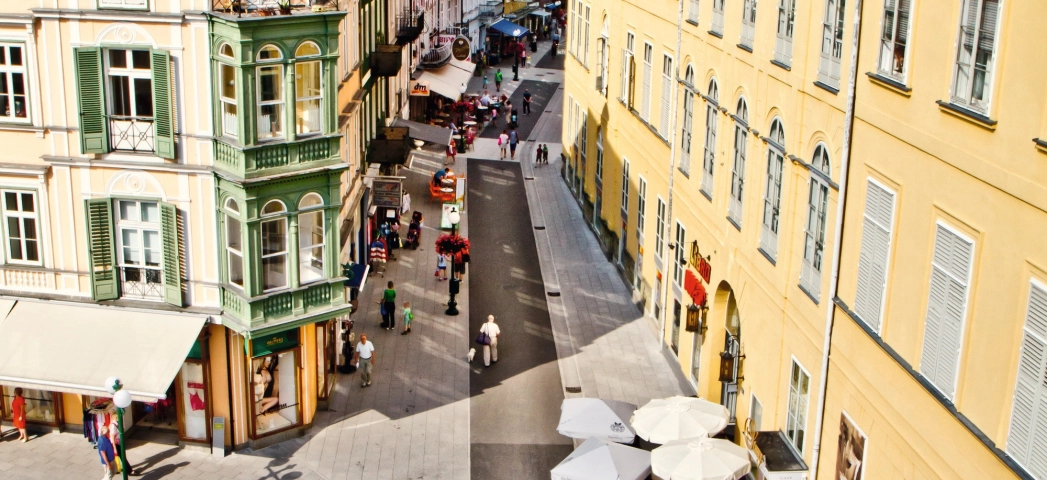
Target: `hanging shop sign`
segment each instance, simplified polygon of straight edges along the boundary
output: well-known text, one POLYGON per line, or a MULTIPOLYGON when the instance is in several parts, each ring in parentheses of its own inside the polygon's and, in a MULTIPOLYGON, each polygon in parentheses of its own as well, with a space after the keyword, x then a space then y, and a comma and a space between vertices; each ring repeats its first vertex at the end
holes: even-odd
POLYGON ((425 81, 415 80, 410 83, 411 87, 410 94, 412 96, 423 96, 427 97, 430 93, 430 89, 429 82, 425 81))
POLYGON ((696 268, 699 274, 707 284, 710 282, 711 272, 711 266, 708 261, 709 257, 707 256, 703 257, 700 252, 697 241, 695 239, 691 244, 689 263, 696 268))
POLYGON ((695 304, 701 307, 705 307, 707 300, 707 292, 703 284, 691 270, 687 270, 685 274, 684 284, 684 288, 695 304))
POLYGON ((299 346, 299 328, 294 328, 289 330, 252 339, 251 341, 252 351, 252 356, 257 357, 271 354, 275 352, 285 350, 299 346))
POLYGON ((469 59, 471 52, 469 40, 465 37, 459 36, 453 41, 451 49, 452 49, 452 54, 455 59, 459 61, 465 61, 469 59))
POLYGON ((398 208, 401 206, 402 196, 402 185, 400 179, 379 179, 375 178, 373 182, 372 189, 372 205, 381 207, 398 208))

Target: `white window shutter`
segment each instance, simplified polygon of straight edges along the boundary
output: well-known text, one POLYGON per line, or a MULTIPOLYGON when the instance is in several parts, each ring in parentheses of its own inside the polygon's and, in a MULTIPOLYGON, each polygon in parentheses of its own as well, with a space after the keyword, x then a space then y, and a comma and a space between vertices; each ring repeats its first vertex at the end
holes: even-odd
POLYGON ((669 138, 669 127, 671 104, 672 82, 671 77, 672 73, 672 59, 666 55, 663 59, 663 69, 662 96, 660 117, 660 130, 663 136, 669 138))
POLYGON ((948 398, 953 399, 955 392, 960 350, 966 306, 970 267, 973 256, 973 244, 939 223, 937 229, 932 268, 921 365, 921 373, 926 377, 948 398))
POLYGON ((854 304, 855 312, 870 328, 879 333, 881 326, 882 309, 885 291, 894 209, 895 194, 870 180, 867 184, 867 191, 858 268, 858 282, 854 304))
POLYGON ((1032 474, 1033 478, 1047 478, 1047 291, 1033 283, 1030 292, 1026 321, 1016 382, 1010 428, 1007 443, 1007 452, 1032 474))
POLYGON ((641 106, 641 116, 645 121, 650 122, 651 94, 653 50, 649 45, 645 45, 644 62, 644 76, 643 78, 641 106))

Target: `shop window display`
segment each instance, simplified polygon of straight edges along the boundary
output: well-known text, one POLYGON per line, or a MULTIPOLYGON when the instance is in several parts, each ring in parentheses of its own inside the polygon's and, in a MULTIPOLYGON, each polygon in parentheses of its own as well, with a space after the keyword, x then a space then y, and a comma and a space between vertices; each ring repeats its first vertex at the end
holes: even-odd
POLYGON ((204 364, 187 362, 182 365, 180 372, 180 386, 182 417, 184 428, 184 438, 206 441, 208 439, 207 396, 205 380, 204 364))
MULTIPOLYGON (((47 424, 52 425, 56 425, 55 412, 55 404, 52 392, 33 389, 23 388, 23 396, 25 400, 26 418, 28 422, 47 424)), ((14 387, 3 386, 3 415, 4 419, 10 422, 12 418, 12 402, 15 398, 14 391, 14 387)))
POLYGON ((273 432, 298 423, 296 371, 296 360, 295 350, 292 350, 255 358, 252 361, 255 427, 256 434, 261 435, 273 432))

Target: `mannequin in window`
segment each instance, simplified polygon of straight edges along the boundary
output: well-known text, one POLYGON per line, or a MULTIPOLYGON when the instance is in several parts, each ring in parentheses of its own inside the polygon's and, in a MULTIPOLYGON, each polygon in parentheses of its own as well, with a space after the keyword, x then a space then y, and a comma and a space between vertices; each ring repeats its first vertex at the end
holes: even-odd
POLYGON ((260 415, 265 413, 277 405, 279 400, 275 393, 275 386, 273 373, 277 367, 275 362, 272 357, 266 357, 263 361, 262 365, 258 368, 254 377, 255 383, 254 391, 256 404, 256 415, 260 415))

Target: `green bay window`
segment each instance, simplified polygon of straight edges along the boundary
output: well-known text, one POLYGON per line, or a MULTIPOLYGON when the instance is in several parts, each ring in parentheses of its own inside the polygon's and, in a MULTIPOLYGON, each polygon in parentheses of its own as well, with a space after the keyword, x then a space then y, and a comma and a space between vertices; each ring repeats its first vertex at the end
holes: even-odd
POLYGON ((325 237, 323 203, 322 197, 315 193, 306 194, 299 204, 298 224, 299 240, 299 277, 302 284, 313 282, 325 278, 324 269, 325 237))
POLYGON ((261 222, 261 244, 262 282, 264 292, 288 287, 287 267, 288 259, 288 219, 282 216, 276 217, 285 213, 286 209, 283 203, 277 200, 272 200, 265 205, 262 210, 262 217, 274 216, 276 218, 266 219, 261 222))
MULTIPOLYGON (((236 138, 238 134, 238 107, 237 103, 238 95, 238 85, 235 66, 224 63, 219 63, 219 79, 220 83, 219 94, 221 104, 222 132, 225 136, 236 138)), ((222 44, 219 50, 219 57, 228 61, 234 60, 232 47, 228 44, 222 44)))
MULTIPOLYGON (((295 113, 296 127, 296 134, 303 135, 321 132, 322 70, 320 60, 305 61, 299 60, 295 65, 295 81, 296 109, 295 113)), ((307 42, 298 47, 294 56, 298 59, 320 56, 320 51, 314 42, 307 42)))
POLYGON ((241 288, 241 290, 244 286, 244 269, 243 258, 242 223, 237 217, 240 213, 239 207, 235 200, 230 198, 226 200, 225 209, 226 216, 225 231, 225 244, 227 259, 228 282, 241 288))
MULTIPOLYGON (((257 135, 259 140, 278 138, 283 137, 283 64, 257 66, 258 90, 258 108, 257 135)), ((259 62, 278 61, 283 57, 278 49, 270 44, 260 50, 257 58, 259 62)))

